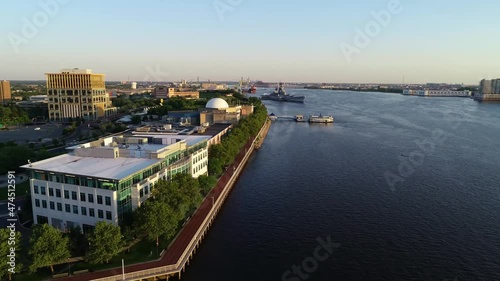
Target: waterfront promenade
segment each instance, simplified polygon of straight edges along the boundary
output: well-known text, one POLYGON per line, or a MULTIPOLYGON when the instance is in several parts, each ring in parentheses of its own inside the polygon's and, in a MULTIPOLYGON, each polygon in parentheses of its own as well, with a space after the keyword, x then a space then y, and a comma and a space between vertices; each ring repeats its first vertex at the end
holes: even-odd
POLYGON ((238 177, 255 148, 258 136, 264 137, 268 130, 269 126, 264 125, 256 138, 249 139, 236 158, 234 162, 230 165, 219 179, 215 187, 206 197, 200 206, 183 228, 170 246, 164 253, 159 260, 155 261, 132 265, 125 267, 125 279, 123 279, 122 272, 122 268, 117 268, 74 276, 55 279, 52 280, 69 281, 85 281, 92 280, 97 281, 142 280, 159 278, 168 279, 169 277, 177 275, 179 278, 193 256, 211 225, 238 177))

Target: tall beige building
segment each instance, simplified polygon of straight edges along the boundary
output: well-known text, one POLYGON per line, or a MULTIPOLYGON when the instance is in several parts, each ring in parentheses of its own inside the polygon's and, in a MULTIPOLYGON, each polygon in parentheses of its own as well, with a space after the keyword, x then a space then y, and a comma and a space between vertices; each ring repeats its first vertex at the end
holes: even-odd
POLYGON ((81 117, 87 120, 94 120, 116 114, 117 109, 113 107, 105 87, 105 74, 92 74, 92 71, 88 69, 76 69, 64 69, 59 73, 46 73, 47 79, 47 92, 49 108, 49 119, 53 121, 66 121, 70 118, 81 117))
POLYGON ((0 103, 3 103, 11 100, 11 91, 10 82, 5 80, 4 81, 0 81, 0 103))

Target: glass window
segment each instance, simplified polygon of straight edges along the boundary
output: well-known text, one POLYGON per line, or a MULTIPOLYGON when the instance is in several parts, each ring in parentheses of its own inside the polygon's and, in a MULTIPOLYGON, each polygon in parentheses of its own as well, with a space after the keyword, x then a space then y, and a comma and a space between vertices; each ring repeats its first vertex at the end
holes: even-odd
POLYGON ((94 203, 94 199, 93 194, 88 194, 88 202, 90 203, 94 203))
POLYGON ((54 190, 56 191, 56 197, 61 198, 61 190, 59 189, 54 190))
POLYGON ((69 195, 69 191, 68 190, 64 190, 64 197, 65 199, 69 199, 70 198, 69 195))
POLYGON ((81 214, 85 216, 87 215, 87 211, 86 207, 81 207, 81 214))
POLYGON ((62 203, 57 203, 57 209, 58 211, 62 211, 62 203))
POLYGON ((54 196, 54 189, 53 188, 49 188, 49 196, 54 196))
POLYGON ((35 199, 35 205, 36 207, 40 207, 40 200, 39 199, 35 199))
POLYGON ((95 217, 95 212, 93 208, 89 208, 89 216, 94 217, 95 217))
POLYGON ((35 194, 39 194, 39 187, 36 185, 34 185, 34 192, 35 194))
POLYGON ((144 192, 143 189, 140 189, 140 197, 142 198, 144 196, 144 192))
POLYGON ((82 202, 86 202, 86 197, 85 193, 81 192, 80 193, 80 199, 82 202))
POLYGON ((46 200, 42 200, 42 208, 45 208, 46 210, 47 206, 47 201, 46 200))
POLYGON ((55 210, 55 203, 51 201, 50 204, 49 202, 50 208, 51 210, 55 210))
POLYGON ((97 203, 99 204, 103 204, 103 200, 101 195, 97 195, 97 203))
POLYGON ((65 204, 65 211, 68 213, 72 212, 71 211, 71 206, 69 204, 65 204))
POLYGON ((111 206, 111 197, 107 196, 106 195, 105 200, 106 205, 111 206))
POLYGON ((74 214, 78 214, 78 206, 77 205, 73 205, 73 212, 74 214))
POLYGON ((110 211, 106 211, 106 219, 108 220, 112 220, 112 213, 110 211))
POLYGON ((46 190, 45 186, 40 186, 40 191, 41 195, 46 195, 46 190))
POLYGON ((72 191, 72 200, 78 200, 77 196, 77 192, 76 191, 72 191))
POLYGON ((104 218, 104 215, 103 210, 98 210, 98 218, 102 218, 100 219, 104 218))
POLYGON ((145 193, 146 195, 149 194, 149 186, 145 186, 144 190, 145 188, 145 193))

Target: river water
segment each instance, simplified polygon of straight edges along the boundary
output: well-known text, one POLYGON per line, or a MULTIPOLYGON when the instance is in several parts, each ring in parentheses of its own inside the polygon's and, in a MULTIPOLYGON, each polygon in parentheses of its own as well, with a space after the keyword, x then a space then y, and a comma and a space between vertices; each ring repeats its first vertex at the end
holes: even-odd
POLYGON ((479 103, 470 99, 409 97, 395 94, 310 90, 288 90, 292 94, 306 95, 306 104, 266 102, 269 112, 281 116, 331 114, 335 116, 335 125, 315 124, 275 121, 261 150, 254 154, 183 277, 187 281, 216 280, 221 281, 252 280, 416 280, 423 281, 464 280, 500 280, 500 103, 479 103), (320 248, 329 240, 335 244, 328 251, 320 248))

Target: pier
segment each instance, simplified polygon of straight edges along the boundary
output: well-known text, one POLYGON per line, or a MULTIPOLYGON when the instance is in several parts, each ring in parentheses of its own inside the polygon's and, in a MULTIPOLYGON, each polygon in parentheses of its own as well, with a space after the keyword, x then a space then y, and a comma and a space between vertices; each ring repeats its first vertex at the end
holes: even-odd
POLYGON ((177 236, 169 247, 164 252, 160 259, 155 261, 126 266, 123 275, 122 268, 117 268, 63 278, 55 279, 61 281, 118 281, 122 280, 131 281, 154 280, 168 280, 172 277, 177 277, 181 279, 182 275, 191 260, 199 247, 203 239, 212 225, 224 202, 256 147, 257 143, 261 144, 269 128, 270 122, 266 122, 256 137, 249 139, 236 158, 234 162, 230 165, 219 179, 216 186, 205 198, 200 206, 177 236))

